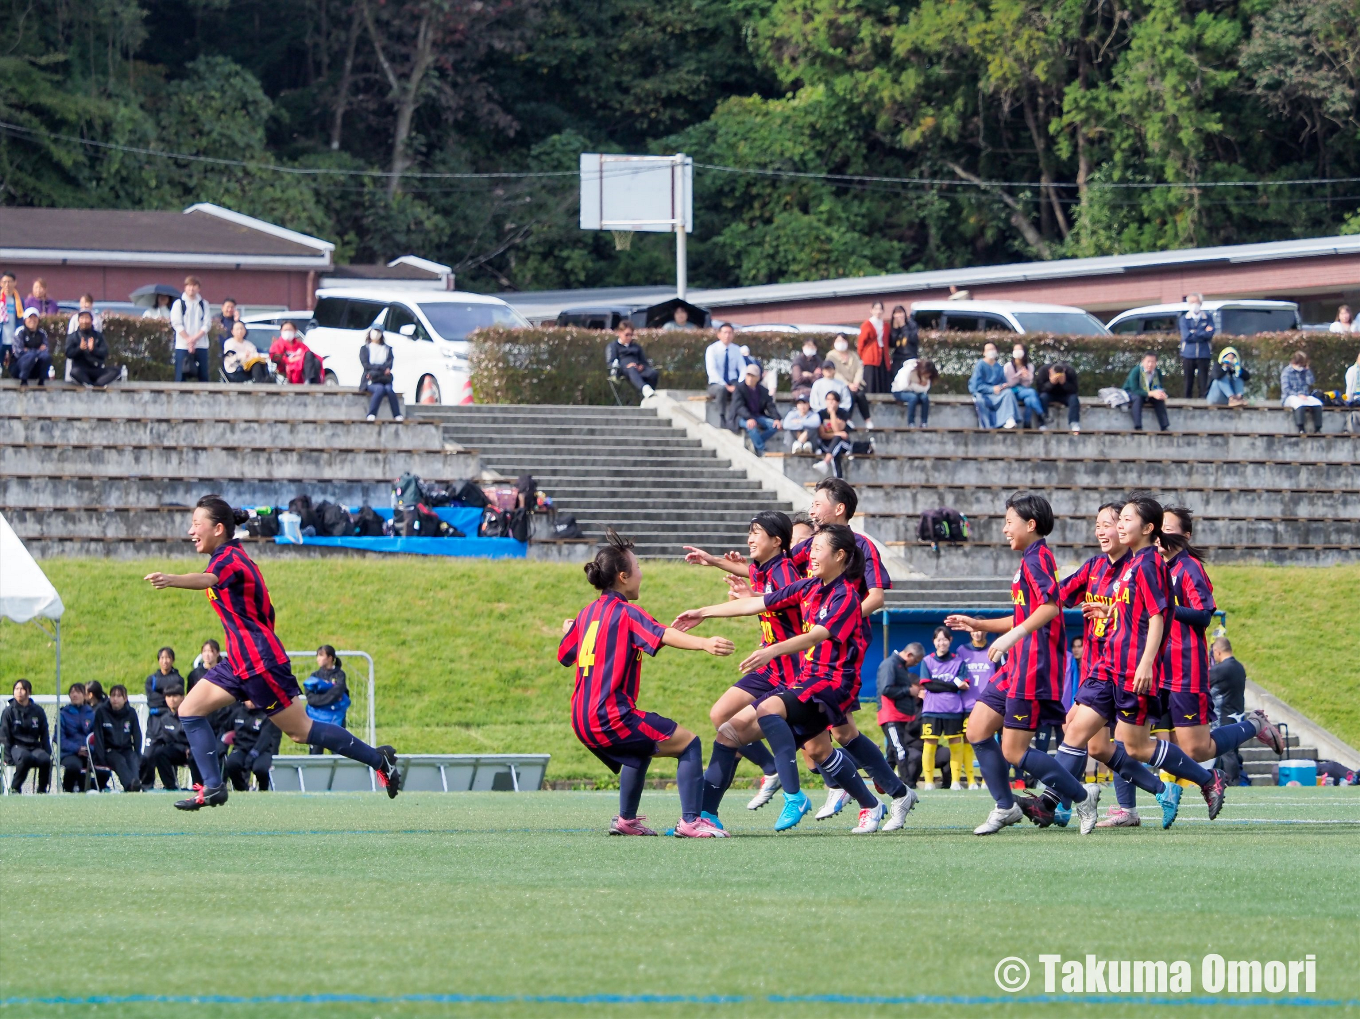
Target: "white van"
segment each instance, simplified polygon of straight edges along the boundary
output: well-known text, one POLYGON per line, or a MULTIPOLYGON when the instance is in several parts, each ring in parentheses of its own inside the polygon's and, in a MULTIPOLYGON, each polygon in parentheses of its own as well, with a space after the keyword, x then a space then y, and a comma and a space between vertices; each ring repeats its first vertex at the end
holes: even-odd
POLYGON ((393 349, 394 386, 408 403, 461 404, 472 403, 468 359, 471 348, 466 336, 476 329, 490 326, 529 327, 529 322, 499 298, 463 292, 417 291, 362 287, 320 289, 305 338, 307 344, 323 361, 326 383, 357 388, 361 379, 359 352, 370 326, 380 326, 393 349))
MULTIPOLYGON (((1248 336, 1265 332, 1282 332, 1301 328, 1298 305, 1292 302, 1261 300, 1204 300, 1202 310, 1211 317, 1217 335, 1248 336)), ((1109 328, 1114 334, 1178 333, 1180 316, 1189 308, 1185 301, 1135 308, 1121 313, 1109 321, 1109 328)))
POLYGON ((1014 301, 960 300, 914 301, 911 306, 911 313, 919 329, 965 332, 1051 333, 1069 335, 1108 335, 1109 331, 1101 321, 1081 308, 1061 305, 1014 301))

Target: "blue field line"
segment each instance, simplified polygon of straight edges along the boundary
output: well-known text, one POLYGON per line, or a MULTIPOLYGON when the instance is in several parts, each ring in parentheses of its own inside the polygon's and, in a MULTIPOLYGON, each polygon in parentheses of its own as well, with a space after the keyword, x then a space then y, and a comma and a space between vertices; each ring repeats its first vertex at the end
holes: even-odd
POLYGON ((0 1007, 43 1005, 96 1005, 161 1004, 194 1005, 339 1004, 390 1004, 423 1003, 456 1004, 559 1004, 582 1005, 685 1004, 720 1005, 743 1004, 920 1005, 1072 1004, 1119 1004, 1212 1007, 1333 1008, 1360 1008, 1360 999, 1250 996, 1246 997, 1138 995, 940 995, 738 995, 640 994, 535 995, 424 994, 376 995, 327 993, 316 994, 243 996, 233 995, 118 995, 18 997, 0 999, 0 1007))

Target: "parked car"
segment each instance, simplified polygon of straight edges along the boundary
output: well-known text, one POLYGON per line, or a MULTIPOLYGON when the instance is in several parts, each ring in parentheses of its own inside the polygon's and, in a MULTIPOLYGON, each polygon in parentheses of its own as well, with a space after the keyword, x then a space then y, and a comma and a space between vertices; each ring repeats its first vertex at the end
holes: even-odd
POLYGON ((860 325, 833 324, 776 323, 759 323, 736 326, 738 332, 802 333, 823 334, 858 334, 860 325))
POLYGON ((654 304, 623 303, 619 304, 585 305, 568 308, 559 312, 555 324, 559 326, 613 331, 625 320, 631 322, 635 329, 658 329, 673 320, 676 309, 683 305, 694 328, 705 328, 711 323, 708 310, 676 297, 654 304))
MULTIPOLYGON (((130 302, 120 301, 102 301, 96 300, 93 306, 93 310, 104 316, 116 315, 134 318, 140 318, 144 312, 143 308, 130 302)), ((79 309, 79 301, 58 301, 59 313, 67 315, 75 314, 79 309)))
POLYGON ((955 300, 913 302, 911 309, 919 329, 965 332, 1051 333, 1073 335, 1108 335, 1109 331, 1099 319, 1082 309, 1070 306, 1014 301, 955 300))
POLYGON ((494 297, 462 292, 391 290, 368 287, 321 289, 305 335, 306 344, 324 360, 325 382, 357 388, 362 373, 358 354, 370 326, 381 326, 393 351, 395 388, 408 402, 435 404, 472 403, 468 361, 470 346, 466 338, 472 331, 487 326, 528 327, 529 322, 502 300, 494 297))
MULTIPOLYGON (((1251 336, 1259 333, 1288 331, 1301 328, 1298 305, 1292 302, 1260 300, 1233 300, 1223 301, 1205 300, 1201 308, 1212 317, 1216 335, 1251 336)), ((1178 333, 1178 317, 1188 309, 1185 301, 1135 308, 1115 316, 1109 323, 1109 330, 1116 334, 1163 333, 1178 333)))
POLYGON ((241 319, 249 325, 265 325, 275 327, 277 335, 277 329, 284 321, 292 321, 298 329, 305 332, 312 320, 313 312, 309 310, 297 310, 295 311, 277 311, 250 313, 242 315, 241 319))

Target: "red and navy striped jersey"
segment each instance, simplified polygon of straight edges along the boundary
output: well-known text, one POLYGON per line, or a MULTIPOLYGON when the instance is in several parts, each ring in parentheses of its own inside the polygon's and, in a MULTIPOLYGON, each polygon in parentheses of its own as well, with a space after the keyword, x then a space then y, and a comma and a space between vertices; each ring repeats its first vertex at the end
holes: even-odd
POLYGON ((802 657, 800 672, 797 681, 802 688, 798 699, 806 701, 817 691, 829 686, 838 687, 850 698, 858 693, 861 680, 860 671, 868 641, 863 634, 859 592, 843 576, 825 585, 817 578, 807 578, 763 596, 768 609, 777 610, 797 605, 800 609, 803 631, 808 632, 815 626, 824 626, 831 636, 808 649, 802 657))
MULTIPOLYGON (((1133 690, 1135 672, 1147 645, 1150 619, 1158 613, 1169 619, 1172 604, 1171 581, 1169 571, 1157 548, 1150 545, 1133 553, 1122 565, 1111 588, 1116 614, 1113 633, 1106 639, 1102 656, 1097 668, 1097 677, 1120 683, 1122 689, 1133 690)), ((1160 674, 1162 670, 1159 656, 1153 683, 1147 692, 1155 692, 1160 689, 1160 674)))
MULTIPOLYGON (((1060 583, 1061 604, 1065 607, 1075 607, 1083 603, 1112 604, 1111 590, 1129 554, 1127 550, 1112 564, 1106 554, 1100 554, 1089 559, 1073 574, 1060 583)), ((1079 666, 1079 678, 1084 680, 1095 675, 1105 642, 1114 634, 1118 616, 1108 619, 1100 617, 1084 620, 1082 654, 1079 666)))
MULTIPOLYGON (((800 576, 790 557, 782 552, 764 564, 750 563, 748 569, 753 595, 763 595, 772 593, 799 581, 800 576)), ((793 605, 778 611, 767 611, 759 614, 762 648, 793 638, 803 632, 802 619, 799 606, 793 605)), ((758 674, 780 685, 788 685, 796 679, 799 669, 799 657, 796 653, 776 657, 758 674)))
POLYGON ((222 622, 226 640, 226 656, 233 665, 235 675, 242 677, 259 675, 276 666, 288 666, 289 659, 283 646, 274 633, 275 613, 263 578, 257 566, 244 551, 239 541, 229 540, 214 552, 205 571, 217 577, 217 584, 205 590, 206 596, 222 622))
POLYGON ((1216 609, 1212 585, 1200 562, 1182 549, 1167 563, 1172 585, 1173 611, 1168 617, 1168 630, 1163 649, 1163 667, 1162 688, 1176 692, 1209 693, 1209 650, 1205 627, 1178 620, 1174 617, 1174 606, 1212 612, 1216 609))
MULTIPOLYGON (((1067 651, 1063 617, 1060 611, 1053 620, 1022 638, 1008 653, 1004 678, 996 681, 999 689, 1004 689, 1013 697, 1029 700, 1061 698, 1067 651)), ((1012 583, 1013 627, 1020 625, 1041 606, 1048 603, 1058 604, 1060 595, 1055 558, 1045 539, 1040 538, 1025 549, 1012 583)))
POLYGON ((642 653, 654 656, 661 646, 666 628, 642 609, 630 603, 615 591, 605 591, 579 613, 560 644, 558 659, 563 666, 576 666, 576 680, 572 698, 572 724, 577 737, 588 747, 605 747, 635 737, 631 723, 637 714, 636 701, 639 690, 642 653))
MULTIPOLYGON (((870 589, 875 588, 886 591, 892 588, 892 582, 873 543, 865 535, 855 532, 855 542, 864 554, 864 574, 855 584, 861 603, 867 597, 870 589)), ((800 576, 806 577, 810 559, 811 537, 794 546, 790 554, 796 568, 800 576)), ((870 639, 872 625, 868 617, 862 617, 862 626, 866 643, 870 639)))

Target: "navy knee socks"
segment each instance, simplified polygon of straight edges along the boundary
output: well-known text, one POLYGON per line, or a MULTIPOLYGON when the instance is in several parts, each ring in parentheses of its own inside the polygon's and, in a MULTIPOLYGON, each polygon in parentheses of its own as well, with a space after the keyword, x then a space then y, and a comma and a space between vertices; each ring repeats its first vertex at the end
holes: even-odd
POLYGON ((796 758, 797 747, 794 735, 786 720, 778 715, 761 715, 758 720, 773 755, 775 764, 784 792, 789 795, 797 795, 800 791, 800 778, 796 758))
MULTIPOLYGON (((877 745, 861 733, 843 747, 856 765, 864 769, 887 795, 894 799, 906 795, 906 785, 894 771, 877 745)), ((853 794, 853 790, 843 786, 846 790, 853 794)))
POLYGON ((1030 747, 1021 762, 1020 767, 1052 789, 1064 800, 1075 802, 1083 802, 1086 798, 1086 792, 1083 784, 1053 758, 1046 753, 1030 747))
POLYGON ((701 740, 696 736, 681 754, 677 763, 677 782, 683 821, 690 822, 697 820, 702 806, 704 777, 701 740))
POLYGON ((1149 767, 1155 769, 1162 769, 1179 778, 1187 779, 1202 787, 1210 783, 1213 779, 1212 773, 1193 760, 1174 744, 1167 741, 1157 740, 1157 747, 1149 767))
POLYGON ((711 754, 709 766, 704 775, 704 785, 701 811, 717 815, 723 796, 729 787, 735 773, 738 749, 715 741, 711 754))
POLYGON ((819 765, 819 770, 824 774, 829 774, 835 777, 840 787, 854 797, 861 807, 872 809, 879 805, 878 799, 868 788, 859 774, 857 764, 851 756, 838 748, 833 748, 831 755, 819 765))
MULTIPOLYGON (((1148 768, 1128 755, 1122 742, 1116 740, 1113 745, 1113 751, 1108 765, 1113 772, 1127 783, 1155 795, 1164 790, 1164 783, 1148 768)), ((1134 795, 1131 789, 1129 793, 1130 801, 1129 808, 1131 809, 1134 795)), ((1121 799, 1120 805, 1125 806, 1121 799)))
POLYGON ((1014 806, 1014 800, 1010 787, 1008 777, 1009 767, 996 740, 989 738, 972 744, 976 760, 988 790, 1000 809, 1007 810, 1014 806))
POLYGON ((383 758, 376 750, 354 736, 347 730, 337 725, 313 720, 307 738, 307 744, 330 750, 336 754, 356 760, 374 769, 379 769, 383 763, 383 758))
POLYGON ((777 773, 774 762, 774 758, 772 754, 763 742, 757 741, 739 747, 741 756, 760 768, 765 775, 773 775, 777 773))
POLYGON ((638 766, 623 765, 619 773, 620 788, 620 817, 626 820, 630 820, 636 817, 640 802, 650 758, 644 758, 638 766))
POLYGON ((1136 810, 1136 787, 1117 773, 1114 773, 1112 778, 1116 799, 1118 806, 1126 810, 1136 810))
POLYGON ((1256 737, 1259 731, 1255 723, 1247 720, 1222 726, 1212 731, 1210 737, 1214 744, 1217 756, 1225 753, 1256 737))
POLYGON ((180 720, 205 788, 214 789, 222 785, 222 778, 217 757, 217 749, 219 742, 207 718, 198 716, 180 716, 180 720))

